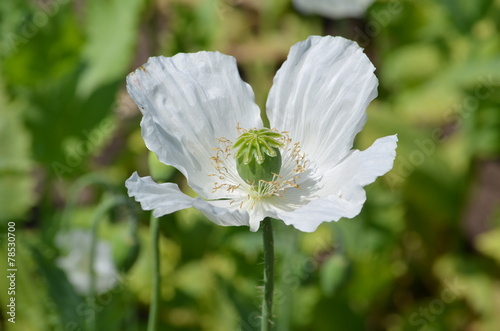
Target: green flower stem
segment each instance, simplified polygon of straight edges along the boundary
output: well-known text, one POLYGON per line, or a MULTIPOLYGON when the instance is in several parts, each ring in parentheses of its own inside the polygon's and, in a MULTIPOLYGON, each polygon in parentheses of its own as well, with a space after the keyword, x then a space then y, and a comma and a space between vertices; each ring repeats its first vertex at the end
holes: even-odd
POLYGON ((273 302, 274 280, 274 242, 272 224, 272 218, 265 218, 262 223, 263 225, 263 239, 264 261, 264 295, 262 305, 262 310, 261 331, 268 331, 272 329, 272 314, 273 302))
POLYGON ((77 180, 75 184, 71 188, 62 216, 62 221, 61 230, 69 230, 71 227, 71 222, 74 218, 72 217, 72 213, 75 208, 77 204, 78 199, 85 188, 91 185, 98 185, 102 187, 105 191, 113 192, 113 188, 105 179, 98 175, 92 173, 83 176, 77 180))
POLYGON ((160 274, 160 258, 159 235, 159 220, 151 214, 150 223, 151 243, 153 262, 153 285, 151 297, 151 304, 148 321, 147 331, 156 331, 157 327, 158 309, 160 298, 160 283, 161 279, 160 274))

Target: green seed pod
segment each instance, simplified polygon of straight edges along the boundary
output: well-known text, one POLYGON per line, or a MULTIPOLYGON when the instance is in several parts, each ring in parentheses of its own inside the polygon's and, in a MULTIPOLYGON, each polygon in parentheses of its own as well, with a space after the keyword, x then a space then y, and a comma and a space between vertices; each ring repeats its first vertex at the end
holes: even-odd
POLYGON ((275 180, 275 175, 279 175, 282 161, 280 152, 278 148, 284 145, 276 139, 282 138, 281 134, 266 128, 257 130, 250 130, 240 135, 233 147, 238 150, 235 156, 237 163, 237 171, 241 178, 252 185, 256 184, 260 181, 265 181, 269 182, 275 180))
POLYGON ((254 157, 248 164, 243 163, 241 158, 237 159, 237 170, 240 177, 248 183, 252 184, 256 184, 261 180, 269 182, 272 181, 275 174, 278 175, 281 168, 282 159, 279 150, 275 147, 276 156, 273 157, 265 155, 263 163, 260 165, 254 157))

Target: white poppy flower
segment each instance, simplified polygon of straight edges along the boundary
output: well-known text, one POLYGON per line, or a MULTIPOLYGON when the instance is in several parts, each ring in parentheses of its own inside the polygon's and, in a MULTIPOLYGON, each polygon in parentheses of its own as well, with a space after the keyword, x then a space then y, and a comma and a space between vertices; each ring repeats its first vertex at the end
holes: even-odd
MULTIPOLYGON (((66 254, 57 258, 56 263, 66 274, 70 283, 71 283, 79 294, 84 295, 88 295, 90 291, 90 254, 92 238, 92 232, 83 230, 75 230, 59 234, 56 238, 56 245, 66 254)), ((115 267, 112 257, 112 253, 110 245, 106 242, 98 240, 96 245, 94 265, 96 292, 101 293, 108 291, 115 286, 118 280, 118 273, 115 267)))
MULTIPOLYGON (((323 37, 313 36, 292 46, 288 58, 276 75, 267 100, 267 113, 272 130, 261 130, 264 143, 271 141, 272 149, 280 154, 280 164, 262 164, 271 174, 269 178, 241 179, 241 159, 236 160, 234 144, 247 136, 258 136, 263 124, 250 86, 241 80, 234 58, 217 52, 181 53, 170 58, 155 57, 127 77, 127 89, 144 116, 141 123, 143 137, 148 148, 157 154, 159 160, 180 170, 199 197, 192 198, 182 193, 177 185, 172 183, 157 184, 149 177, 139 177, 135 172, 126 182, 129 194, 139 201, 144 210, 153 210, 156 217, 194 206, 217 225, 248 225, 252 231, 257 231, 260 223, 265 217, 278 218, 302 231, 313 232, 321 222, 335 221, 343 217, 352 218, 359 213, 366 198, 363 187, 390 170, 394 161, 397 136, 388 136, 377 140, 365 151, 351 150, 355 136, 366 123, 366 107, 377 96, 378 80, 373 73, 375 69, 358 44, 340 37, 323 37)), ((263 158, 270 159, 273 152, 263 149, 263 158)))
POLYGON ((348 17, 363 17, 366 10, 375 0, 294 0, 295 7, 300 11, 307 14, 318 14, 322 16, 337 19, 348 17))

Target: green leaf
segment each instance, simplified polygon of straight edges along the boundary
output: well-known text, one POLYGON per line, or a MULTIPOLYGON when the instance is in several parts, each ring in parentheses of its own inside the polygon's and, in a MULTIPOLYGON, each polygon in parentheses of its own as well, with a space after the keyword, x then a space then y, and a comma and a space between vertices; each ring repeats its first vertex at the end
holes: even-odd
POLYGON ((19 29, 11 32, 16 37, 9 41, 11 50, 6 55, 5 62, 2 69, 6 81, 11 85, 17 85, 24 87, 43 86, 49 82, 57 80, 71 72, 78 66, 81 49, 84 40, 81 30, 77 23, 76 18, 71 6, 56 4, 53 10, 53 16, 47 17, 47 22, 43 25, 35 25, 34 18, 45 14, 40 8, 32 16, 28 15, 17 22, 19 29), (25 30, 30 31, 28 35, 25 30))
POLYGON ((481 19, 490 7, 494 0, 477 0, 473 1, 465 0, 439 0, 446 8, 449 14, 449 16, 456 26, 460 32, 465 33, 469 32, 472 27, 474 23, 481 19))
POLYGON ((73 287, 68 280, 64 272, 54 264, 54 261, 45 256, 37 247, 32 247, 32 253, 34 258, 38 265, 39 274, 45 279, 47 286, 47 290, 49 295, 52 299, 60 319, 60 325, 65 325, 72 326, 75 328, 83 326, 83 320, 94 316, 95 312, 91 310, 89 304, 83 304, 82 298, 76 293, 73 287))
POLYGON ((321 287, 324 293, 329 296, 333 295, 340 287, 344 282, 348 274, 349 266, 348 261, 345 256, 339 254, 335 254, 329 257, 329 258, 321 268, 320 275, 320 281, 321 287))
POLYGON ((78 85, 77 91, 80 96, 88 95, 98 87, 104 85, 111 83, 122 78, 127 72, 134 53, 134 46, 137 39, 139 18, 141 11, 142 0, 112 0, 106 1, 95 0, 87 2, 87 16, 86 33, 88 40, 83 50, 83 60, 86 66, 78 85), (113 14, 111 19, 110 13, 113 14))
POLYGON ((476 240, 476 246, 478 250, 484 254, 489 256, 496 260, 500 266, 500 229, 493 229, 478 236, 476 240))
POLYGON ((0 224, 4 221, 10 221, 14 219, 21 218, 34 203, 34 198, 33 189, 34 183, 31 177, 32 166, 30 157, 31 147, 31 138, 29 133, 23 125, 20 110, 18 106, 9 102, 3 90, 3 86, 0 81, 0 211, 0 224))
POLYGON ((29 109, 27 123, 33 134, 34 154, 36 160, 47 164, 50 168, 50 174, 55 175, 59 178, 68 174, 77 175, 74 171, 82 166, 87 158, 111 131, 113 126, 108 122, 103 121, 112 109, 119 83, 103 86, 96 90, 87 98, 80 98, 76 96, 76 86, 81 76, 79 71, 77 71, 52 84, 48 83, 44 86, 31 91, 31 105, 29 109), (67 144, 70 137, 77 143, 67 144), (96 129, 95 133, 91 135, 92 129, 96 129))
MULTIPOLYGON (((35 259, 32 254, 33 237, 29 231, 24 231, 18 223, 15 230, 16 238, 16 252, 15 261, 16 265, 15 280, 6 277, 11 273, 4 270, 2 277, 0 277, 0 302, 2 306, 3 321, 0 325, 5 326, 5 331, 15 331, 20 330, 35 331, 46 331, 53 330, 55 325, 61 325, 55 314, 52 299, 47 292, 47 288, 45 280, 40 275, 40 271, 35 259), (6 319, 12 317, 7 314, 7 307, 5 307, 11 298, 15 298, 16 306, 15 324, 6 322, 6 319), (15 294, 8 294, 11 280, 15 281, 15 294)), ((8 251, 7 244, 0 245, 0 254, 5 257, 5 262, 3 266, 7 267, 7 261, 8 251)), ((2 231, 8 228, 3 226, 0 232, 3 242, 5 233, 2 231)), ((41 250, 45 248, 38 245, 37 250, 41 250)))

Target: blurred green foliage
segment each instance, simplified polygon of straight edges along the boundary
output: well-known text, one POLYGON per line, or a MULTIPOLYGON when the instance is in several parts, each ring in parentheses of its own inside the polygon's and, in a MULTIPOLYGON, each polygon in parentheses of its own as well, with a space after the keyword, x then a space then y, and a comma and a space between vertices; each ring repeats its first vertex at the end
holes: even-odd
MULTIPOLYGON (((399 133, 398 155, 393 171, 367 188, 368 199, 359 217, 321 226, 315 233, 303 234, 276 221, 277 278, 276 301, 276 330, 496 330, 500 324, 500 192, 500 1, 469 0, 376 1, 362 19, 331 20, 317 16, 301 16, 288 0, 176 0, 152 1, 130 0, 50 1, 1 1, 0 12, 0 259, 6 260, 7 221, 16 221, 17 324, 7 323, 4 310, 8 301, 6 276, 0 277, 0 329, 12 331, 83 330, 91 324, 99 330, 145 330, 152 284, 148 213, 139 211, 133 200, 106 208, 111 198, 122 202, 126 195, 124 181, 135 170, 148 175, 148 159, 155 178, 177 182, 188 192, 184 178, 174 169, 161 165, 145 147, 140 134, 138 111, 123 89, 126 75, 153 55, 212 50, 236 56, 242 76, 253 88, 262 110, 275 72, 286 58, 290 46, 312 34, 341 35, 358 41, 375 64, 380 81, 379 96, 370 106, 368 123, 357 139, 357 148, 365 149, 378 137, 399 133), (111 243, 116 263, 122 265, 119 286, 92 299, 78 294, 56 262, 61 253, 55 242, 56 235, 72 228, 91 229, 96 221, 98 237, 111 243)), ((254 330, 258 327, 262 260, 260 236, 243 228, 224 228, 213 225, 195 210, 185 210, 161 218, 162 278, 160 320, 161 330, 254 330)))

